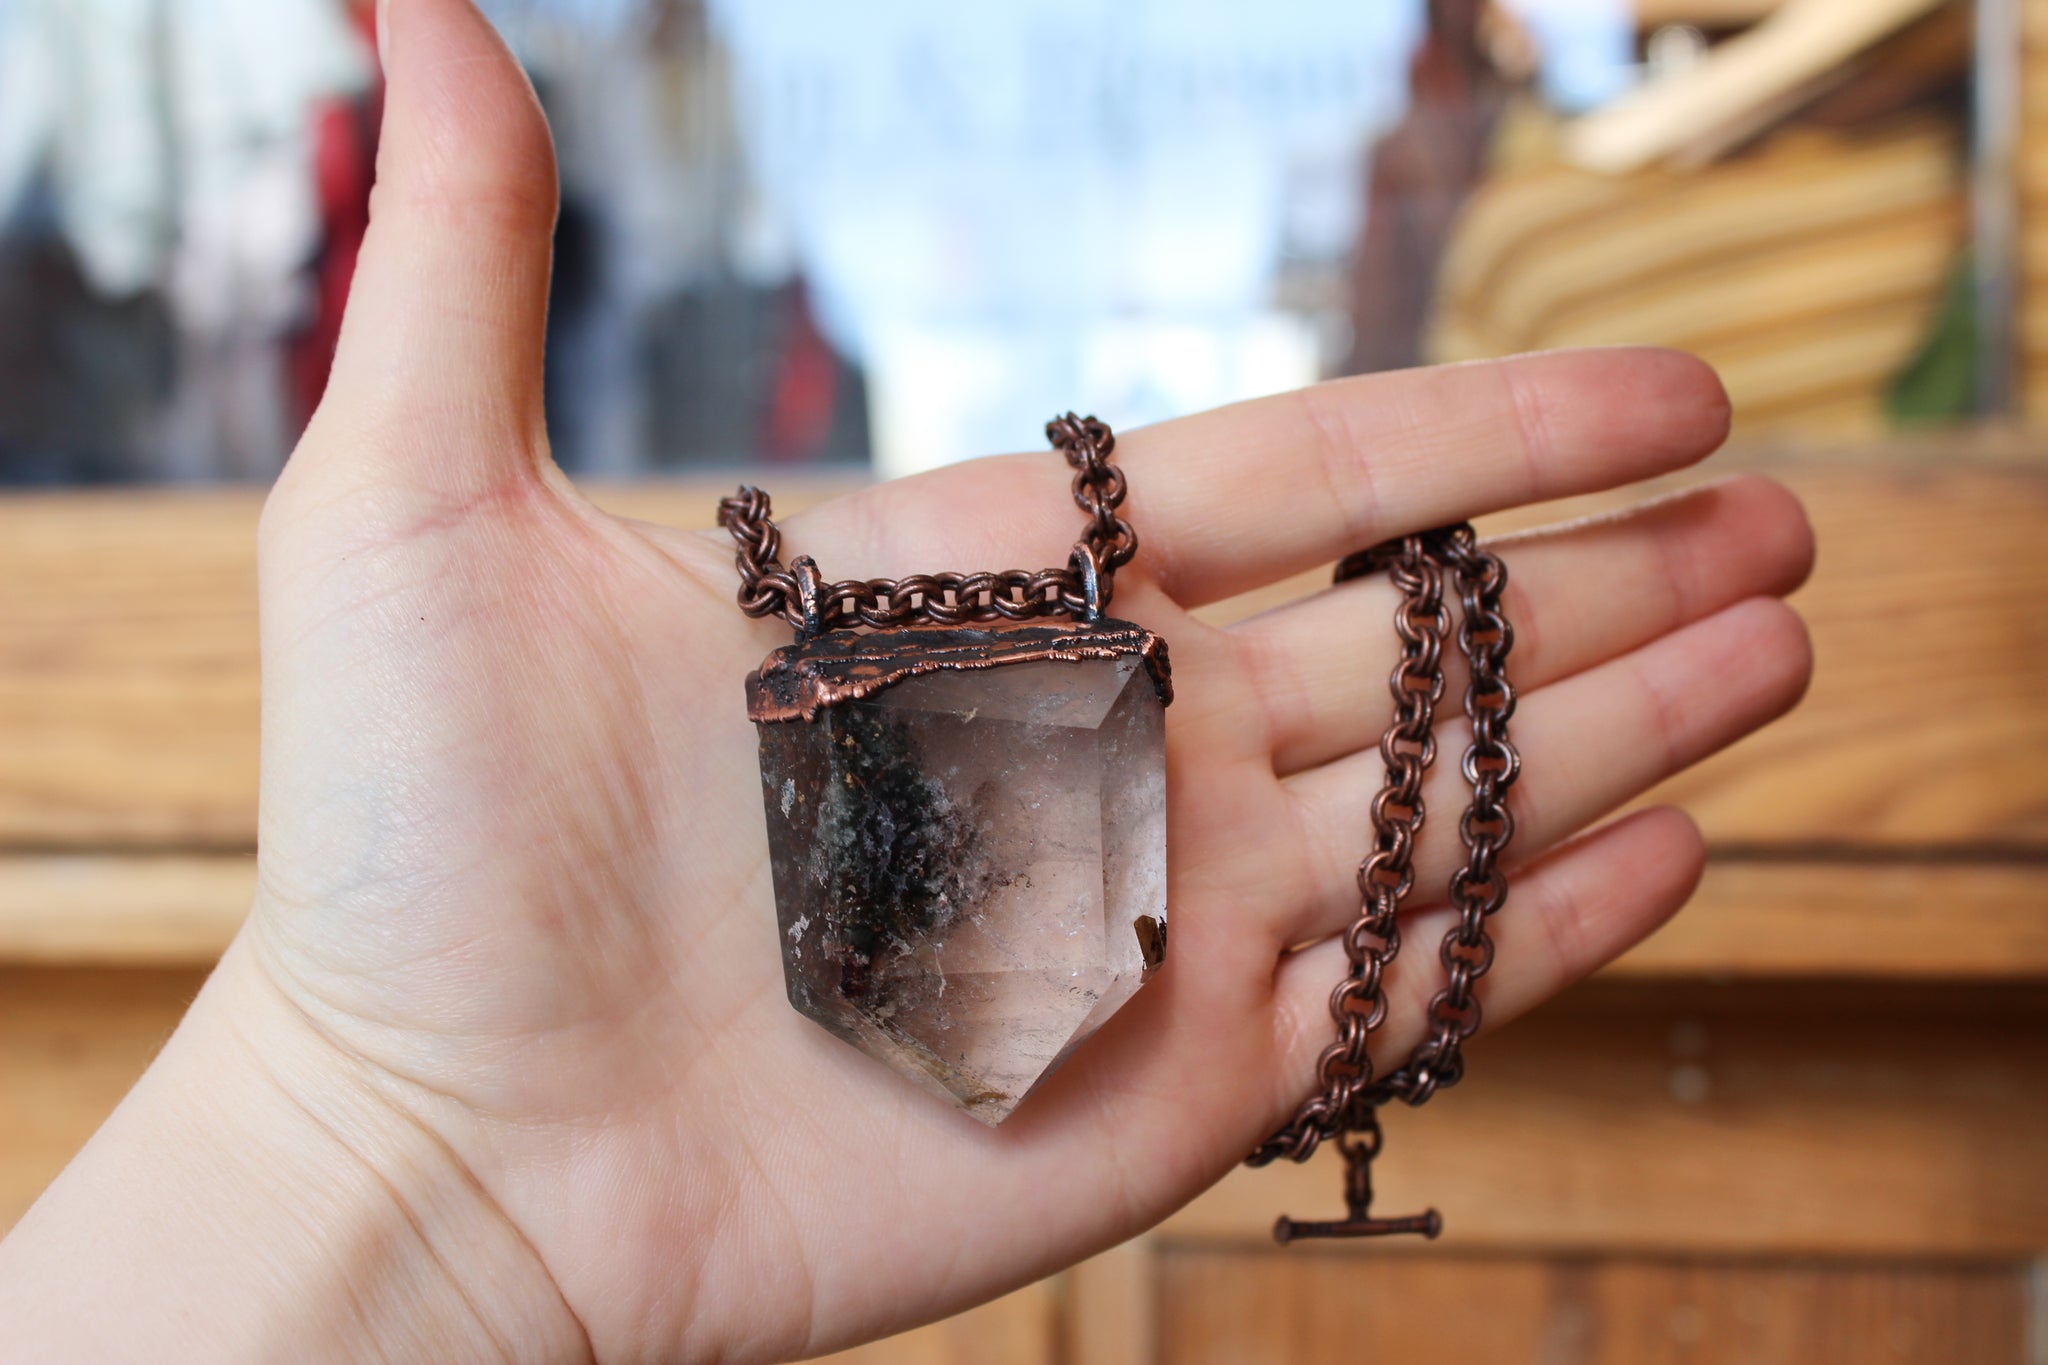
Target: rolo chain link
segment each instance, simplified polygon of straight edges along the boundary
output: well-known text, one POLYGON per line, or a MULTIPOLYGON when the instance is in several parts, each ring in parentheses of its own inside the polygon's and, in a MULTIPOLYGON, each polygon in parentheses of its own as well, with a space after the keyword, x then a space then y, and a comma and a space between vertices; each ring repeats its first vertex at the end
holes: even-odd
POLYGON ((1336 1138, 1347 1159, 1347 1220, 1305 1224, 1283 1217, 1275 1227, 1280 1241, 1306 1236, 1356 1236, 1415 1231, 1434 1237, 1441 1224, 1436 1212, 1402 1219, 1372 1219, 1370 1165, 1382 1144, 1377 1107, 1394 1099, 1416 1106, 1463 1078, 1463 1045, 1480 1026, 1482 1010, 1474 988, 1493 965, 1494 947, 1486 923, 1505 903, 1508 888, 1501 859, 1515 828, 1505 797, 1519 775, 1519 756, 1507 734, 1517 694, 1504 673, 1513 638, 1502 604, 1508 574, 1498 557, 1480 547, 1471 526, 1462 524, 1389 542, 1346 559, 1337 569, 1338 582, 1385 570, 1402 599, 1393 619, 1403 651, 1389 678, 1395 713, 1379 745, 1387 775, 1370 808, 1374 843, 1357 871, 1361 910, 1342 938, 1351 968, 1329 997, 1337 1036, 1318 1057, 1318 1090, 1247 1161, 1256 1167, 1283 1157, 1303 1162, 1327 1139, 1336 1138), (1455 586, 1463 613, 1455 639, 1470 674, 1463 702, 1473 732, 1460 766, 1472 796, 1458 827, 1467 855, 1448 883, 1457 917, 1438 949, 1447 980, 1428 1005, 1428 1033, 1399 1068, 1376 1076, 1368 1049, 1371 1036, 1386 1017, 1385 975, 1401 950, 1399 911, 1414 885, 1413 856, 1426 814, 1422 785, 1436 757, 1435 714, 1446 685, 1441 655, 1451 631, 1445 595, 1447 579, 1455 586))
POLYGON ((719 503, 718 522, 736 541, 740 607, 751 617, 779 615, 805 636, 836 628, 903 626, 918 621, 949 625, 1064 614, 1079 619, 1096 619, 1111 598, 1114 573, 1136 555, 1138 537, 1118 512, 1126 493, 1125 476, 1112 462, 1115 438, 1107 423, 1069 413, 1047 422, 1046 436, 1073 467, 1072 496, 1089 519, 1066 567, 1027 571, 920 574, 897 579, 823 581, 811 559, 802 556, 786 568, 780 561, 780 537, 766 493, 749 485, 719 503))

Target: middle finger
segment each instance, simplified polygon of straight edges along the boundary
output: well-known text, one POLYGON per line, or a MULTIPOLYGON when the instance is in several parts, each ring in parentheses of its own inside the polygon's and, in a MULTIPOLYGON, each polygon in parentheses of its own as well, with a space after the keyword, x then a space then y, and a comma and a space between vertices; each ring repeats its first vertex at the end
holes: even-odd
MULTIPOLYGON (((1813 537, 1797 499, 1771 479, 1745 476, 1686 491, 1612 516, 1547 529, 1497 544, 1510 570, 1505 612, 1516 631, 1508 677, 1524 691, 1573 675, 1752 596, 1782 595, 1802 582, 1812 563, 1813 537)), ((1399 642, 1391 623, 1399 595, 1383 576, 1343 584, 1242 621, 1227 633, 1258 693, 1275 771, 1284 777, 1376 744, 1392 710, 1386 680, 1398 658, 1399 642)), ((1441 709, 1456 713, 1464 684, 1455 642, 1446 642, 1448 684, 1441 709)))

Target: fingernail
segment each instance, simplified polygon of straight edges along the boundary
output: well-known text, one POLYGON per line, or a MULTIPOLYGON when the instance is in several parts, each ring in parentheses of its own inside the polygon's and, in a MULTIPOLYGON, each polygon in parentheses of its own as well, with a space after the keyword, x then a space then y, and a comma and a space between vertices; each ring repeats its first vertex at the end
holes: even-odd
POLYGON ((375 17, 376 37, 380 64, 387 72, 390 64, 391 44, 389 17, 392 0, 377 0, 375 17))

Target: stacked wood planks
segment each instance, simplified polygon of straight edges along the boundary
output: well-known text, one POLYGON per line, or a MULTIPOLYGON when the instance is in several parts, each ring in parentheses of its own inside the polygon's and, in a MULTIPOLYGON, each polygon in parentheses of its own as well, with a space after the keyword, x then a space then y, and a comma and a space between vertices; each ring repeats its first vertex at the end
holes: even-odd
POLYGON ((1883 394, 1926 338, 1967 230, 1960 130, 1944 119, 1922 115, 1856 135, 1818 128, 1784 130, 1743 155, 1692 170, 1654 167, 1619 176, 1578 169, 1547 153, 1543 137, 1484 182, 1466 207, 1444 260, 1427 352, 1435 360, 1457 360, 1565 345, 1646 342, 1690 349, 1717 365, 1730 391, 1741 430, 1868 434, 1883 429, 1883 394))
POLYGON ((2023 0, 2020 82, 2021 126, 2016 160, 2019 242, 2019 297, 2016 332, 2021 403, 2028 422, 2036 426, 2048 424, 2048 0, 2023 0))

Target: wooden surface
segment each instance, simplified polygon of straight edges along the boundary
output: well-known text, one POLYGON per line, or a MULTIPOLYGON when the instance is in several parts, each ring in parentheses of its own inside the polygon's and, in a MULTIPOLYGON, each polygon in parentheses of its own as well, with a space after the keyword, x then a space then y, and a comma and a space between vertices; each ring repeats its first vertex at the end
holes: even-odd
MULTIPOLYGON (((1790 719, 1681 779, 1660 795, 1687 803, 1717 844, 1764 850, 1852 847, 1972 853, 2048 846, 2048 710, 2039 697, 2048 669, 2048 559, 2038 549, 2048 518, 2048 463, 1941 464, 1927 450, 1907 449, 1889 458, 1789 457, 1775 468, 1807 500, 1823 550, 1814 582, 1796 599, 1817 635, 1818 671, 1809 703, 1790 719)), ((254 495, 70 495, 0 501, 0 849, 253 849, 257 667, 253 603, 254 495)), ((717 492, 708 484, 602 494, 614 509, 670 524, 704 525, 717 492)), ((1613 496, 1568 504, 1562 511, 1590 511, 1622 500, 1613 496)))
POLYGON ((1287 1260, 1273 1255, 1204 1249, 1175 1252, 1162 1261, 1160 1296, 1179 1310, 1164 1317, 1163 1356, 1177 1365, 1248 1365, 1252 1362, 1328 1365, 1357 1361, 1470 1361, 1496 1365, 1640 1365, 1721 1360, 1757 1365, 1944 1365, 2021 1360, 2027 1280, 2023 1267, 1776 1266, 1479 1258, 1404 1261, 1336 1255, 1287 1260))
MULTIPOLYGON (((1885 393, 1925 340, 1967 235, 1962 128, 1953 117, 1934 109, 1845 130, 1814 127, 1779 128, 1736 155, 1697 168, 1659 165, 1615 176, 1567 165, 1549 116, 1511 105, 1494 140, 1492 169, 1462 206, 1445 245, 1422 350, 1431 361, 1457 361, 1560 346, 1627 343, 1668 345, 1695 352, 1716 366, 1734 401, 1738 428, 1749 433, 1804 432, 1867 440, 1885 429, 1885 393)), ((1585 129, 1566 125, 1564 146, 1585 129)))
POLYGON ((2048 868, 2031 861, 1814 860, 1797 863, 1724 856, 1713 862, 1686 912, 1606 970, 1606 979, 1738 978, 2022 981, 2048 984, 2048 868))
POLYGON ((0 855, 0 963, 76 966, 104 965, 205 967, 217 959, 244 918, 254 895, 256 874, 253 854, 71 853, 0 855))
MULTIPOLYGON (((1605 980, 1657 980, 1685 978, 1919 980, 1973 979, 2048 982, 2048 865, 2026 860, 1963 862, 1901 858, 1877 861, 1761 859, 1734 854, 1716 859, 1684 914, 1603 972, 1605 980)), ((205 967, 215 960, 241 923, 256 889, 252 854, 63 854, 0 854, 0 963, 75 966, 205 967)))
POLYGON ((260 500, 254 493, 57 496, 0 498, 0 810, 0 847, 251 848, 253 844, 257 695, 253 533, 260 500))
POLYGON ((2019 86, 2020 118, 2014 161, 2015 205, 2017 220, 2017 294, 2014 321, 2018 396, 2026 417, 2037 427, 2048 423, 2048 0, 2022 0, 2019 86))
MULTIPOLYGON (((1918 1266, 1845 1290, 1871 1321, 1926 1324, 1947 1298, 1910 1299, 1962 1267, 1998 1264, 2003 1276, 2048 1245, 2048 1187, 2039 1156, 2048 1126, 2048 1001, 1982 1000, 1954 989, 1889 1001, 1904 1028, 1837 990, 1692 986, 1690 998, 1639 1000, 1624 990, 1586 995, 1474 1045, 1474 1082, 1421 1112, 1393 1112, 1380 1184, 1386 1209, 1440 1205, 1451 1230, 1435 1249, 1382 1244, 1352 1255, 1273 1250, 1266 1231, 1276 1210, 1308 1215, 1335 1208, 1338 1173, 1329 1162, 1235 1173, 1151 1238, 976 1314, 853 1356, 867 1362, 1132 1361, 1160 1343, 1160 1360, 1333 1360, 1341 1321, 1309 1313, 1294 1327, 1326 1345, 1298 1355, 1285 1332, 1265 1357, 1182 1354, 1190 1322, 1245 1318, 1219 1341, 1260 1330, 1292 1291, 1251 1287, 1344 1276, 1359 1303, 1389 1292, 1408 1305, 1484 1291, 1501 1265, 1517 1289, 1499 1306, 1501 1340, 1528 1342, 1558 1330, 1556 1294, 1593 1292, 1576 1279, 1546 1279, 1588 1257, 1602 1260, 1601 1292, 1626 1298, 1636 1269, 1662 1294, 1688 1284, 1708 1296, 1708 1321, 1740 1299, 1734 1269, 1801 1258, 1811 1267, 1918 1266), (1227 1251, 1223 1264, 1257 1268, 1232 1295, 1176 1275, 1177 1257, 1227 1251), (1685 1257, 1727 1267, 1697 1280, 1656 1270, 1685 1257)), ((35 1099, 0 1106, 0 1226, 14 1219, 137 1075, 199 986, 199 971, 14 969, 0 972, 0 1095, 35 1099)), ((1762 1278, 1755 1289, 1777 1304, 1761 1323, 1712 1329, 1710 1340, 1803 1339, 1781 1319, 1785 1303, 1829 1320, 1837 1301, 1762 1278)), ((1414 1344, 1422 1317, 1399 1315, 1379 1328, 1414 1344)), ((1656 1355, 1480 1356, 1476 1359, 1687 1359, 1656 1355)), ((2015 1332, 2021 1315, 2008 1303, 1984 1331, 2015 1332)), ((2016 1353, 1900 1358, 2016 1362, 2016 1353)), ((1607 1320, 1598 1294, 1582 1311, 1607 1320)))
MULTIPOLYGON (((2048 1247, 2048 1018, 2039 991, 1888 987, 1881 1004, 1857 989, 1805 983, 1764 986, 1662 983, 1584 990, 1471 1046, 1471 1081, 1419 1110, 1387 1113, 1388 1149, 1374 1171, 1382 1207, 1395 1212, 1436 1204, 1449 1225, 1445 1248, 1747 1256, 2024 1256, 2048 1247)), ((1165 1224, 1169 1240, 1263 1246, 1274 1213, 1316 1217, 1340 1210, 1341 1164, 1323 1156, 1308 1164, 1239 1171, 1165 1224)))
MULTIPOLYGON (((2048 1249, 2048 719, 2048 464, 2022 442, 1929 443, 1847 455, 1734 451, 1715 467, 1770 466, 1807 498, 1822 545, 1819 572, 1797 601, 1813 627, 1820 672, 1803 711, 1658 794, 1688 802, 1711 837, 1715 858, 1693 907, 1586 987, 1473 1048, 1473 1080, 1423 1111, 1390 1113, 1381 1208, 1441 1207, 1450 1229, 1440 1244, 1276 1250, 1267 1235, 1275 1213, 1334 1213, 1339 1182, 1330 1162, 1236 1173, 1145 1239, 957 1319, 847 1355, 862 1365, 1465 1359, 1514 1362, 1948 1360, 2036 1365, 2048 1359, 2035 1267, 2048 1249)), ((256 683, 252 537, 257 497, 215 493, 0 499, 0 1227, 15 1218, 146 1065, 245 912, 253 887, 256 683)), ((694 484, 601 493, 601 502, 653 521, 702 525, 718 488, 694 484)), ((1307 577, 1207 613, 1224 620, 1318 584, 1307 577)), ((1600 511, 1609 497, 1544 511, 1600 511)))
POLYGON ((2040 541, 2048 520, 2048 465, 2039 470, 1790 468, 1786 479, 1807 499, 1822 551, 1813 584, 1795 599, 1816 638, 1816 677, 1806 702, 1793 716, 1668 785, 1660 796, 1687 804, 1716 843, 1756 849, 1881 850, 1919 854, 2040 850, 2048 839, 2048 707, 2043 701, 2048 665, 2048 561, 2040 541))
POLYGON ((0 967, 0 1228, 10 1225, 108 1114, 172 1031, 203 979, 202 972, 139 970, 88 972, 0 967))
MULTIPOLYGON (((2048 1122, 2048 1000, 1943 988, 1893 991, 1879 1010, 1853 992, 1802 985, 1746 987, 1655 984, 1582 993, 1473 1046, 1473 1081, 1420 1111, 1394 1110, 1378 1182, 1386 1208, 1438 1204, 1452 1228, 1452 1249, 1618 1251, 1661 1254, 2018 1257, 2048 1248, 2048 1172, 2041 1161, 2048 1122)), ((11 1223, 121 1095, 174 1026, 203 976, 198 971, 7 969, 0 977, 0 1148, 0 1227, 11 1223)), ((1239 1171, 1163 1225, 1161 1240, 1264 1248, 1276 1213, 1312 1216, 1336 1205, 1340 1171, 1324 1157, 1306 1165, 1239 1171)))
POLYGON ((1048 1365, 1058 1359, 1062 1315, 1059 1288, 1053 1281, 1039 1283, 954 1318, 883 1341, 818 1358, 836 1365, 1048 1365))
POLYGON ((1066 1289, 1061 1361, 1066 1365, 1124 1365, 1153 1358, 1158 1338, 1160 1305, 1156 1288, 1156 1269, 1159 1247, 1149 1238, 1138 1238, 1075 1267, 1063 1277, 1066 1289))

